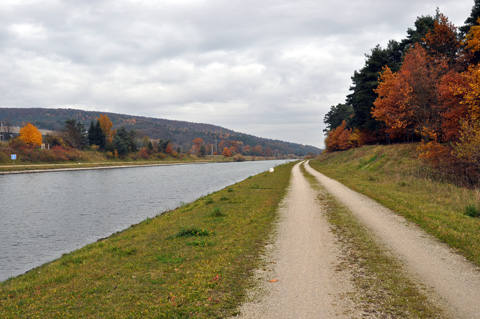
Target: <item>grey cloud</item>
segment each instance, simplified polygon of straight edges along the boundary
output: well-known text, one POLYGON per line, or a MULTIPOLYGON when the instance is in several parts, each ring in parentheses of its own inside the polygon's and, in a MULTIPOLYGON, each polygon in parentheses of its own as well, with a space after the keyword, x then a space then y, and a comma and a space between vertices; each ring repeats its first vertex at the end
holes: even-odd
POLYGON ((363 66, 365 54, 378 43, 385 46, 389 39, 401 39, 419 15, 434 14, 436 5, 457 24, 462 23, 470 13, 473 1, 440 0, 436 1, 395 1, 367 0, 351 2, 341 1, 294 0, 233 1, 213 0, 150 0, 29 1, 25 0, 14 6, 11 1, 0 2, 0 65, 3 75, 0 81, 0 106, 29 107, 77 107, 87 109, 210 123, 256 135, 321 146, 323 142, 323 117, 331 105, 343 102, 350 86, 353 71, 363 66))

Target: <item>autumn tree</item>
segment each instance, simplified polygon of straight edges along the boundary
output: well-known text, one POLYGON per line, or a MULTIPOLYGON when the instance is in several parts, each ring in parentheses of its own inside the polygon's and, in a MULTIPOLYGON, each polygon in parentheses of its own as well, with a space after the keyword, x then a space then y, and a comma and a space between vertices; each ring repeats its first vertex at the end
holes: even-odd
POLYGON ((346 129, 346 121, 342 121, 341 125, 333 129, 328 132, 327 137, 325 141, 325 144, 328 151, 334 151, 341 150, 340 144, 339 142, 339 138, 343 133, 346 129))
POLYGON ((478 172, 480 172, 480 121, 468 121, 464 120, 461 124, 461 128, 460 133, 459 142, 455 144, 454 148, 453 153, 457 158, 465 162, 474 168, 478 172))
POLYGON ((115 130, 112 130, 113 124, 111 120, 109 119, 107 115, 100 115, 100 117, 96 119, 100 122, 100 126, 105 135, 106 141, 108 143, 112 143, 114 135, 115 135, 115 130))
POLYGON ((468 82, 467 77, 460 73, 455 71, 451 71, 442 77, 438 85, 439 103, 440 112, 442 117, 441 130, 441 141, 446 142, 454 142, 458 140, 460 132, 460 121, 467 116, 468 107, 463 101, 463 96, 462 92, 466 92, 468 89, 468 82))
POLYGON ((265 156, 269 157, 273 157, 274 155, 274 154, 273 150, 269 147, 267 147, 264 152, 265 154, 265 156))
POLYGON ((380 77, 379 84, 375 91, 378 95, 378 97, 375 101, 372 110, 372 114, 374 118, 385 123, 386 127, 386 132, 394 137, 404 135, 407 129, 413 126, 413 115, 408 106, 408 96, 413 89, 403 79, 399 78, 397 74, 393 72, 386 66, 380 77))
POLYGON ((429 63, 426 51, 419 45, 415 45, 405 56, 404 62, 401 68, 398 72, 394 73, 387 67, 381 76, 380 83, 374 91, 379 95, 372 110, 372 115, 377 119, 384 122, 388 133, 398 136, 406 134, 408 129, 412 128, 427 142, 431 139, 435 139, 441 124, 441 117, 439 111, 439 106, 437 86, 443 72, 442 67, 434 64, 429 63))
POLYGON ((167 147, 166 145, 165 152, 166 154, 170 154, 172 155, 174 153, 173 144, 169 142, 168 141, 167 147))
POLYGON ((440 64, 446 70, 451 69, 458 64, 458 59, 462 57, 459 53, 462 47, 462 44, 458 36, 457 29, 448 19, 446 16, 440 13, 434 24, 434 28, 425 35, 424 46, 428 55, 432 59, 432 63, 440 64))
POLYGON ((35 126, 30 123, 28 123, 28 124, 21 128, 19 133, 20 139, 28 145, 33 146, 41 146, 42 144, 42 136, 40 132, 35 126))
POLYGON ((222 152, 222 155, 226 157, 231 157, 232 155, 231 151, 226 147, 225 146, 222 152))
MULTIPOLYGON (((191 149, 191 153, 194 155, 198 155, 202 146, 205 148, 205 143, 203 139, 199 137, 200 138, 196 138, 193 140, 193 144, 191 149)), ((204 156, 206 152, 206 149, 204 149, 203 155, 199 155, 201 156, 204 156)))

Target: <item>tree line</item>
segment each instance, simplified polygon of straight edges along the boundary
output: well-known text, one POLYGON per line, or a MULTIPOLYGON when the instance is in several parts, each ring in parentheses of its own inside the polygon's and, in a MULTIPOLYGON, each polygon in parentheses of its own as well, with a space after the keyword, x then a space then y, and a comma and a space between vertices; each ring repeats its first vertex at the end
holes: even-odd
MULTIPOLYGON (((4 125, 9 122, 22 127, 26 123, 31 123, 39 128, 62 132, 65 126, 65 119, 74 119, 81 122, 88 129, 92 121, 96 122, 100 115, 107 115, 112 122, 114 130, 125 126, 127 131, 131 130, 136 131, 136 140, 142 140, 144 136, 148 136, 154 143, 161 140, 170 141, 177 152, 179 147, 183 153, 188 153, 192 146, 192 141, 197 138, 203 138, 207 149, 212 145, 217 146, 214 150, 221 154, 224 150, 219 148, 219 144, 223 139, 228 148, 232 146, 229 141, 239 143, 239 149, 243 155, 263 156, 259 150, 261 146, 263 152, 268 152, 269 147, 275 154, 284 156, 290 154, 302 156, 312 153, 319 154, 321 150, 312 146, 293 143, 277 140, 262 138, 247 134, 237 132, 214 125, 161 119, 112 113, 66 109, 31 108, 27 109, 11 108, 2 108, 0 115, 0 122, 4 125), (242 145, 245 147, 242 152, 242 145)), ((137 143, 141 148, 141 143, 137 143)))
POLYGON ((81 122, 74 119, 67 119, 63 128, 56 134, 48 134, 43 136, 33 124, 29 123, 22 127, 18 137, 10 140, 5 148, 5 143, 0 143, 0 162, 7 162, 8 153, 19 153, 23 161, 42 162, 77 160, 82 160, 85 154, 80 150, 89 150, 104 154, 108 158, 124 158, 128 157, 132 159, 162 159, 167 156, 191 155, 201 157, 208 155, 222 155, 226 157, 231 157, 236 161, 245 161, 244 155, 267 157, 272 157, 278 155, 269 147, 264 148, 260 144, 253 147, 244 144, 240 141, 220 140, 218 144, 207 143, 200 137, 193 139, 191 150, 182 153, 180 148, 167 140, 152 140, 146 135, 141 136, 134 130, 127 130, 124 126, 113 130, 113 124, 107 115, 101 114, 95 120, 90 122, 88 131, 81 122), (45 150, 39 150, 40 146, 45 150))
POLYGON ((368 144, 404 142, 420 142, 419 147, 420 157, 437 167, 453 173, 462 173, 473 183, 478 183, 480 176, 480 12, 480 0, 475 0, 470 17, 465 22, 464 26, 457 28, 438 9, 435 16, 424 16, 417 18, 414 29, 408 29, 406 39, 399 41, 391 40, 384 50, 378 44, 366 58, 364 68, 354 72, 351 89, 345 103, 332 106, 324 119, 327 135, 325 142, 327 150, 332 151, 343 150, 368 144))

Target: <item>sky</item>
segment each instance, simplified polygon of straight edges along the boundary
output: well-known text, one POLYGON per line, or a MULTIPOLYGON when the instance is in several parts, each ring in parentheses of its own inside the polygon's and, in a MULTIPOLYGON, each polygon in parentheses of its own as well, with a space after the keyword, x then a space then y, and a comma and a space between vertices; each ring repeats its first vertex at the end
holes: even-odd
POLYGON ((385 48, 390 39, 404 40, 408 28, 413 28, 416 18, 423 15, 434 15, 437 7, 457 26, 462 26, 471 13, 474 0, 358 0, 354 1, 324 0, 42 0, 0 0, 0 107, 16 107, 73 108, 212 124, 256 136, 324 147, 323 118, 332 105, 344 102, 350 86, 353 72, 362 68, 367 54, 378 44, 385 48))

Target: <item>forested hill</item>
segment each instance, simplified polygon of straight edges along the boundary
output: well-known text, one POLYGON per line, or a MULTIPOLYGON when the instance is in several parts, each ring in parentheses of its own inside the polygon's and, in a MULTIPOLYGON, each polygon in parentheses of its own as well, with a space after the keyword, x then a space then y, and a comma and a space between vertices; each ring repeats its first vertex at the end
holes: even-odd
POLYGON ((320 154, 322 150, 312 146, 262 138, 251 135, 240 133, 214 125, 171 120, 128 115, 104 112, 87 111, 72 109, 20 108, 0 108, 0 123, 21 126, 31 123, 40 129, 59 131, 65 127, 65 120, 72 119, 82 122, 87 130, 91 121, 95 121, 101 114, 107 115, 112 122, 114 130, 123 126, 128 130, 136 130, 140 136, 145 135, 153 139, 169 140, 184 151, 188 151, 192 145, 192 141, 196 138, 202 138, 206 144, 215 144, 215 139, 218 144, 222 141, 235 141, 240 142, 253 148, 258 145, 264 148, 269 148, 278 154, 294 154, 298 156, 303 156, 309 153, 320 154))

